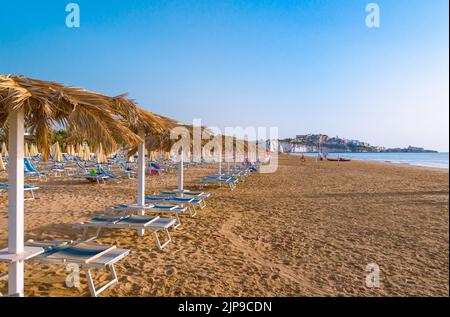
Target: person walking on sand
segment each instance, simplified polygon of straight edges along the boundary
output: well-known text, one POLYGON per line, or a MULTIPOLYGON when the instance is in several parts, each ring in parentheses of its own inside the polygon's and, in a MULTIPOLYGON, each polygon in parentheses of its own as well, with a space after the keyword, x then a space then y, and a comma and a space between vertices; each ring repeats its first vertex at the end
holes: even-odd
POLYGON ((306 160, 304 154, 302 154, 300 158, 301 162, 306 162, 306 160))

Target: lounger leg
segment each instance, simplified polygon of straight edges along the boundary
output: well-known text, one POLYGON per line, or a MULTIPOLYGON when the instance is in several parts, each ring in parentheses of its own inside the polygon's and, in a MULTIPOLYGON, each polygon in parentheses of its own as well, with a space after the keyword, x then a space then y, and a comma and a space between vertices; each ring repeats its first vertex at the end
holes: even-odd
POLYGON ((118 278, 115 270, 114 265, 110 265, 109 268, 111 273, 112 279, 107 283, 103 286, 97 290, 95 287, 90 269, 86 269, 86 273, 89 289, 90 289, 91 297, 98 297, 99 294, 115 283, 118 282, 118 278))
POLYGON ((181 220, 178 213, 176 213, 176 219, 177 221, 174 226, 174 229, 177 229, 180 225, 181 227, 181 220))
POLYGON ((166 229, 164 229, 165 232, 167 237, 166 241, 162 244, 161 243, 157 232, 159 231, 153 231, 157 247, 160 249, 158 250, 163 250, 163 249, 166 245, 172 241, 171 238, 171 236, 168 230, 166 229))
POLYGON ((197 212, 196 211, 195 206, 191 205, 188 207, 189 213, 189 214, 191 218, 196 216, 197 212))
POLYGON ((97 294, 90 270, 88 268, 86 271, 86 275, 89 288, 90 289, 91 297, 97 297, 97 294))
POLYGON ((99 226, 96 230, 96 232, 93 237, 87 238, 89 237, 88 233, 89 229, 89 227, 85 227, 83 233, 82 237, 82 241, 87 242, 97 239, 99 236, 102 228, 100 227, 99 226))

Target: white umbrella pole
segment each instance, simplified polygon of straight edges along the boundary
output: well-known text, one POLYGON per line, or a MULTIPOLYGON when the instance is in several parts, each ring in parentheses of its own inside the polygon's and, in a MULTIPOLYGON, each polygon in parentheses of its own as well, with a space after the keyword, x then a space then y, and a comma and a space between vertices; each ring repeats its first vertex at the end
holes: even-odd
POLYGON ((181 196, 183 196, 184 186, 184 152, 182 148, 179 161, 179 165, 178 182, 178 190, 181 196))
MULTIPOLYGON (((140 131, 139 136, 143 139, 143 143, 139 144, 138 149, 138 188, 137 203, 140 207, 145 205, 145 133, 140 131)), ((143 236, 146 230, 142 229, 138 229, 138 234, 139 236, 143 236)), ((145 215, 144 210, 139 211, 140 216, 141 215, 145 215)))
MULTIPOLYGON (((24 113, 22 111, 12 113, 9 117, 9 169, 8 206, 8 253, 13 254, 19 254, 24 252, 24 113)), ((19 261, 9 264, 8 277, 8 292, 10 296, 23 296, 24 286, 24 261, 19 261)))

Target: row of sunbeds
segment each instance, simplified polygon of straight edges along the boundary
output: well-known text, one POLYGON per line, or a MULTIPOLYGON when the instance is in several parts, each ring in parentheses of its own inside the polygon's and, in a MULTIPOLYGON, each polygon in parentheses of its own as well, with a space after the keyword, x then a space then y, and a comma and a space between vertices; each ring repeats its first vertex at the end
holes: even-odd
MULTIPOLYGON (((26 247, 42 248, 42 253, 30 260, 48 264, 57 264, 66 265, 70 263, 77 265, 80 269, 85 271, 91 295, 95 297, 117 282, 118 280, 114 265, 132 252, 128 249, 120 249, 114 246, 105 246, 94 242, 103 230, 126 229, 135 230, 138 234, 147 231, 153 234, 156 246, 159 250, 163 250, 172 241, 171 232, 181 226, 181 216, 184 214, 190 217, 194 217, 198 211, 207 207, 207 199, 211 196, 210 193, 185 191, 181 193, 177 191, 164 191, 155 196, 146 197, 144 206, 121 204, 108 208, 103 212, 95 215, 88 220, 72 225, 82 231, 80 239, 76 241, 42 241, 38 242, 30 240, 26 243, 26 247), (97 286, 92 275, 92 271, 97 269, 107 269, 111 276, 109 280, 101 286, 97 286)), ((240 169, 229 170, 222 174, 203 177, 198 182, 202 185, 217 184, 221 185, 228 184, 232 190, 236 188, 237 184, 245 179, 252 170, 248 168, 238 168, 240 169)), ((34 190, 39 188, 31 185, 26 185, 24 189, 31 191, 34 199, 34 190)), ((7 184, 0 189, 7 189, 7 184)))

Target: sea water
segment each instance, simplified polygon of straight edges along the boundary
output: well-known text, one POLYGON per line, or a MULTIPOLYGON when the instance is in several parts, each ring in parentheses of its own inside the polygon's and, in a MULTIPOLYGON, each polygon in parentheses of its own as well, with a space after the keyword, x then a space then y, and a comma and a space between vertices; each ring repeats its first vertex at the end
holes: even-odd
MULTIPOLYGON (((412 165, 419 166, 441 168, 449 169, 449 153, 439 152, 441 153, 330 153, 327 157, 334 158, 340 157, 354 160, 359 160, 381 162, 412 165)), ((293 155, 317 156, 317 153, 290 153, 293 155)))

